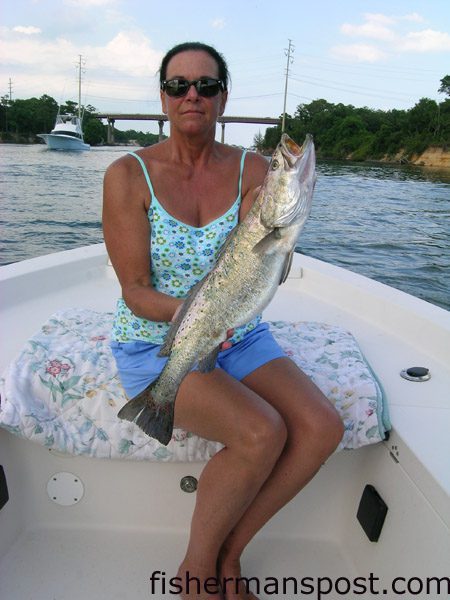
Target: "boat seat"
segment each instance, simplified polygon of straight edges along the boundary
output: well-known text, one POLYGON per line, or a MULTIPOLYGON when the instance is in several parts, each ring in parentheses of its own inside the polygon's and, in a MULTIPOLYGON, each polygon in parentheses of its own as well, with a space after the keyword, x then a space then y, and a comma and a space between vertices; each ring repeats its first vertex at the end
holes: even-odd
MULTIPOLYGON (((116 458, 159 461, 205 461, 223 447, 219 443, 206 440, 180 429, 175 429, 167 447, 143 433, 135 424, 117 418, 117 412, 128 401, 118 378, 116 366, 109 347, 109 336, 113 315, 80 308, 70 308, 53 314, 27 343, 0 379, 0 425, 12 433, 64 453, 101 458, 116 458)), ((274 321, 270 323, 274 336, 286 352, 313 380, 336 407, 345 425, 345 434, 338 449, 352 449, 384 440, 390 427, 386 404, 381 387, 362 354, 354 337, 344 329, 323 323, 274 321)))

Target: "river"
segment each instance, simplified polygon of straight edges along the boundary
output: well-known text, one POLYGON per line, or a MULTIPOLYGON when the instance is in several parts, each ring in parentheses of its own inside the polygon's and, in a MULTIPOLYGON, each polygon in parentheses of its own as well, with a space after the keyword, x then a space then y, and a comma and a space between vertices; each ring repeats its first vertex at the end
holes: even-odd
MULTIPOLYGON (((311 215, 298 243, 298 251, 357 272, 412 294, 444 308, 450 310, 450 173, 418 167, 323 162, 318 164, 318 176, 311 215)), ((124 147, 92 148, 90 152, 76 153, 53 152, 40 145, 4 145, 0 145, 0 225, 2 229, 0 244, 0 264, 6 264, 50 253, 103 241, 101 226, 102 180, 106 167, 130 149, 124 147)))

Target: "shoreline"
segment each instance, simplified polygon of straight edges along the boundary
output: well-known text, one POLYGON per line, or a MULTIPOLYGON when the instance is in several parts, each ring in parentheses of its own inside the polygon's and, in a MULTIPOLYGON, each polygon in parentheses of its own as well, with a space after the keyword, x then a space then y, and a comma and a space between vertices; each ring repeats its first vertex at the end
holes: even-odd
POLYGON ((416 155, 412 155, 410 163, 418 166, 433 167, 438 167, 444 169, 450 169, 450 151, 444 149, 444 148, 435 146, 431 146, 425 150, 422 154, 416 155))
MULTIPOLYGON (((369 157, 363 160, 355 160, 350 152, 345 158, 332 158, 323 155, 319 152, 316 159, 326 161, 350 162, 362 164, 374 164, 398 166, 417 166, 426 168, 437 169, 450 173, 450 150, 440 146, 431 146, 421 153, 415 153, 409 156, 403 149, 399 151, 394 155, 385 155, 380 158, 369 157)), ((263 152, 263 156, 270 158, 272 154, 263 152)))
POLYGON ((379 159, 370 158, 360 161, 355 161, 350 153, 346 160, 353 160, 354 162, 392 165, 411 166, 416 166, 442 170, 446 171, 450 171, 450 151, 438 146, 431 146, 421 153, 414 153, 408 156, 405 151, 401 150, 394 155, 386 155, 379 159))
MULTIPOLYGON (((408 166, 416 166, 441 169, 441 170, 450 171, 450 151, 440 146, 430 146, 423 152, 419 154, 416 153, 409 156, 402 149, 394 155, 386 155, 381 158, 370 158, 360 161, 355 161, 350 153, 344 160, 363 163, 373 163, 408 166)), ((46 146, 40 142, 4 140, 0 139, 0 145, 18 144, 19 145, 37 145, 46 146)), ((101 147, 128 146, 135 146, 135 144, 125 142, 120 144, 104 144, 96 146, 92 146, 92 148, 101 147)), ((330 160, 326 157, 318 157, 324 160, 330 160)))

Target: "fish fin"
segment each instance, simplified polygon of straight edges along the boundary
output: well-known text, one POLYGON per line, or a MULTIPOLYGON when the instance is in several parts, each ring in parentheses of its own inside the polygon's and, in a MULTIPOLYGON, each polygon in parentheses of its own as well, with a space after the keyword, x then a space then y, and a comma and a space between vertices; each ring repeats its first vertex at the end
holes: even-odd
POLYGON ((137 416, 144 408, 146 404, 147 400, 147 395, 150 395, 150 390, 153 384, 152 383, 140 393, 136 396, 127 402, 119 411, 117 416, 121 419, 130 421, 134 421, 137 416))
POLYGON ((198 368, 201 373, 208 373, 215 369, 217 359, 221 346, 222 345, 218 345, 217 347, 213 349, 210 353, 205 356, 198 361, 198 368))
POLYGON ((279 285, 283 284, 286 280, 287 279, 292 265, 294 251, 294 247, 286 257, 285 262, 283 266, 283 270, 280 276, 280 280, 279 285))
POLYGON ((137 418, 136 423, 147 435, 158 440, 162 444, 166 446, 171 441, 174 421, 174 402, 168 403, 157 406, 154 402, 151 404, 147 403, 145 407, 137 418))
POLYGON ((161 357, 169 356, 171 351, 172 346, 180 325, 188 311, 194 299, 204 280, 203 278, 193 286, 184 300, 180 310, 175 320, 171 324, 163 343, 157 355, 161 357))
MULTIPOLYGON (((261 254, 263 255, 269 252, 274 250, 274 242, 282 238, 282 234, 279 228, 275 228, 263 238, 253 247, 252 251, 257 254, 261 254)), ((289 274, 291 268, 293 257, 294 247, 286 256, 282 271, 281 270, 279 285, 285 282, 289 274)))
POLYGON ((280 239, 281 237, 280 233, 277 228, 273 230, 256 243, 251 252, 258 254, 264 254, 270 249, 272 249, 273 242, 280 239))

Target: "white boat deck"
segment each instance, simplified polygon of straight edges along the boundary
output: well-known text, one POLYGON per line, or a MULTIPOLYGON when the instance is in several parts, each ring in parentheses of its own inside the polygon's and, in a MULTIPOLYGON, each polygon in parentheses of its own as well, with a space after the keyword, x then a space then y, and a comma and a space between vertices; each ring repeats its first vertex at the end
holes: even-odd
POLYGON ((296 267, 304 272, 300 287, 293 277, 278 292, 276 305, 269 307, 267 315, 270 319, 282 313, 284 319, 295 319, 300 313, 302 319, 331 322, 347 328, 354 335, 382 386, 387 398, 393 428, 387 445, 432 503, 440 508, 441 516, 450 527, 450 359, 450 313, 397 290, 335 267, 302 256, 297 258, 296 267), (426 382, 410 382, 399 376, 402 369, 421 365, 430 369, 431 379, 426 382), (298 305, 292 306, 292 298, 298 296, 298 305), (304 281, 306 290, 301 290, 304 281))
MULTIPOLYGON (((8 434, 7 454, 14 455, 20 469, 9 469, 10 496, 20 503, 23 515, 22 532, 0 560, 0 598, 11 600, 77 600, 82 597, 94 600, 164 598, 177 597, 157 586, 151 595, 150 578, 153 571, 163 571, 168 579, 175 574, 187 543, 189 522, 195 499, 194 494, 184 494, 179 487, 180 476, 188 473, 199 477, 203 464, 151 463, 101 460, 53 455, 46 449, 8 434), (45 484, 50 474, 66 469, 82 476, 85 486, 85 495, 80 503, 70 508, 54 505, 45 494, 45 484)), ((422 578, 445 575, 450 550, 449 533, 428 501, 401 467, 393 461, 382 444, 354 451, 342 452, 330 458, 307 488, 269 523, 252 543, 243 560, 243 573, 248 577, 257 577, 262 584, 271 578, 281 584, 284 578, 307 578, 317 586, 319 577, 346 585, 343 578, 368 577, 372 572, 378 579, 375 589, 381 594, 398 576, 422 578), (387 518, 378 544, 369 542, 355 517, 361 491, 368 481, 379 490, 389 507, 387 518), (429 550, 426 555, 419 549, 423 546, 429 550)), ((288 589, 286 593, 261 592, 261 599, 297 600, 301 596, 288 589)), ((321 596, 329 600, 371 598, 370 595, 332 593, 321 596)), ((8 517, 9 503, 0 513, 0 525, 4 525, 3 516, 8 517)), ((430 594, 427 598, 438 600, 441 596, 430 594)))
MULTIPOLYGON (((182 559, 187 540, 185 534, 163 532, 144 533, 137 531, 58 530, 48 529, 27 533, 6 558, 0 569, 5 584, 0 583, 1 597, 10 600, 48 600, 54 598, 68 600, 114 600, 154 598, 154 599, 175 598, 169 579, 174 576, 182 559), (153 571, 161 571, 160 581, 155 580, 153 590, 149 579, 153 571), (90 565, 86 562, 86 555, 92 559, 90 565), (99 573, 106 574, 99 583, 99 573), (163 579, 166 586, 164 594, 163 579)), ((249 558, 242 565, 247 577, 258 577, 262 591, 264 585, 269 585, 272 577, 281 585, 284 578, 318 577, 323 576, 323 565, 327 564, 327 576, 334 580, 340 577, 354 578, 356 574, 338 545, 328 540, 300 539, 263 538, 259 540, 249 558), (272 558, 276 556, 284 556, 282 564, 272 558)), ((299 598, 292 583, 286 583, 286 594, 281 593, 276 596, 285 600, 299 598)), ((331 600, 337 600, 343 596, 332 594, 325 597, 331 600)))
MULTIPOLYGON (((450 454, 450 313, 399 291, 342 269, 305 256, 295 255, 289 280, 280 287, 274 300, 263 315, 269 319, 321 321, 345 327, 354 335, 378 378, 387 396, 393 429, 388 443, 405 469, 414 470, 414 478, 433 503, 440 509, 443 518, 450 527, 450 511, 446 510, 450 496, 450 470, 448 462, 450 454), (401 370, 413 366, 426 366, 433 376, 428 382, 415 383, 404 380, 399 374, 401 370)), ((61 308, 83 307, 101 311, 113 311, 120 291, 114 271, 107 263, 104 246, 102 244, 17 263, 3 268, 1 325, 4 339, 9 341, 0 349, 0 369, 4 367, 23 344, 53 312, 61 308)))

